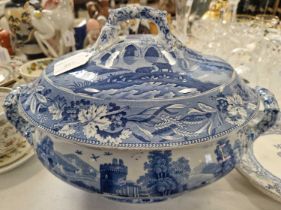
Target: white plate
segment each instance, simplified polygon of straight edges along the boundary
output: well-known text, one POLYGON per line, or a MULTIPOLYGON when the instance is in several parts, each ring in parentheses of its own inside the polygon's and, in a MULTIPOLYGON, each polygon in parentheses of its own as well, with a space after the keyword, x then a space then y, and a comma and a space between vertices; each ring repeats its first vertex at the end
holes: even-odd
POLYGON ((3 66, 0 66, 0 85, 1 85, 12 79, 12 74, 11 70, 7 67, 3 66))
POLYGON ((19 147, 8 154, 2 157, 0 157, 0 174, 7 172, 21 165, 31 158, 34 154, 33 148, 29 144, 26 140, 22 139, 22 142, 19 147))
POLYGON ((242 173, 252 184, 264 193, 277 201, 281 202, 281 131, 274 131, 280 133, 268 133, 265 135, 259 137, 253 144, 249 146, 248 151, 243 157, 241 163, 237 167, 238 171, 242 173))
POLYGON ((19 72, 22 77, 27 81, 25 82, 30 82, 34 80, 40 76, 45 68, 54 60, 51 58, 44 58, 42 59, 38 59, 30 61, 24 64, 19 68, 19 72))

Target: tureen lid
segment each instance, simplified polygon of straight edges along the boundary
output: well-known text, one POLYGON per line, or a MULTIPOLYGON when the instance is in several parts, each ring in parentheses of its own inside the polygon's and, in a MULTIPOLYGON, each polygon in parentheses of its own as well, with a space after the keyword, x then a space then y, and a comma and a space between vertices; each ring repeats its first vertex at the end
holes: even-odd
POLYGON ((215 137, 223 135, 238 127, 245 125, 255 114, 258 103, 258 98, 256 93, 242 82, 230 65, 217 58, 202 55, 184 46, 170 33, 166 20, 165 12, 145 7, 127 7, 113 10, 106 25, 103 29, 99 38, 93 48, 67 55, 50 64, 38 80, 24 89, 20 97, 20 106, 27 119, 54 134, 76 141, 103 146, 132 147, 166 147, 183 145, 206 141, 215 137), (133 18, 149 19, 157 24, 160 33, 156 36, 148 35, 135 35, 123 37, 117 37, 117 23, 133 18), (74 60, 74 68, 68 71, 67 66, 73 65, 74 60), (57 75, 58 67, 61 74, 57 75))

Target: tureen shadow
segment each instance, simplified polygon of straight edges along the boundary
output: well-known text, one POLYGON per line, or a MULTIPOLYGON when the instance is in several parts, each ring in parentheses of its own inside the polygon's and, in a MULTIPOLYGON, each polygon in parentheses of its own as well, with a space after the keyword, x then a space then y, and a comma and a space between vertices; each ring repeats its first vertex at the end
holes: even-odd
POLYGON ((92 48, 69 54, 50 64, 38 80, 13 90, 5 102, 7 117, 34 147, 39 159, 50 172, 70 184, 85 190, 101 194, 105 197, 119 201, 141 203, 162 201, 180 194, 209 184, 229 173, 240 160, 248 141, 252 141, 274 124, 279 109, 274 96, 267 90, 262 88, 252 89, 244 83, 230 65, 215 57, 206 56, 187 48, 172 35, 167 25, 165 12, 145 7, 132 6, 113 10, 96 44, 92 48), (131 35, 124 37, 118 37, 118 23, 133 18, 149 19, 158 26, 159 35, 131 35), (72 69, 66 69, 60 74, 56 73, 57 68, 79 56, 88 61, 72 69), (259 109, 260 101, 264 104, 264 118, 256 124, 251 123, 259 109))

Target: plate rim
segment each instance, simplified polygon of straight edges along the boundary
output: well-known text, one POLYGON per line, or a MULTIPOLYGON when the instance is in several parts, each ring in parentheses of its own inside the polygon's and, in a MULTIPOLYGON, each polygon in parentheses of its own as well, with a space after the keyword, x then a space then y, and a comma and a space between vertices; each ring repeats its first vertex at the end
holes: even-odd
POLYGON ((27 153, 17 160, 13 162, 12 163, 7 165, 0 168, 0 174, 2 174, 10 171, 18 167, 23 164, 28 160, 35 155, 35 153, 32 147, 31 147, 27 153))
MULTIPOLYGON (((278 182, 281 189, 281 178, 278 177, 273 174, 265 168, 262 165, 256 158, 253 151, 253 143, 250 143, 248 148, 247 148, 245 152, 246 152, 241 159, 240 163, 236 166, 237 171, 249 181, 252 185, 263 193, 270 197, 276 201, 281 203, 281 192, 279 193, 274 190, 270 189, 266 186, 271 185, 275 185, 277 181, 278 182), (266 180, 266 185, 265 182, 261 180, 266 180), (247 163, 245 159, 249 161, 247 163), (260 174, 261 171, 263 175, 260 174)), ((280 135, 281 137, 281 132, 270 132, 263 135, 262 136, 276 135, 280 135)))
POLYGON ((9 74, 7 75, 8 76, 3 79, 5 80, 0 81, 0 86, 1 86, 7 82, 8 81, 12 79, 13 79, 13 73, 11 68, 8 67, 10 66, 7 66, 0 64, 0 69, 6 70, 9 74))

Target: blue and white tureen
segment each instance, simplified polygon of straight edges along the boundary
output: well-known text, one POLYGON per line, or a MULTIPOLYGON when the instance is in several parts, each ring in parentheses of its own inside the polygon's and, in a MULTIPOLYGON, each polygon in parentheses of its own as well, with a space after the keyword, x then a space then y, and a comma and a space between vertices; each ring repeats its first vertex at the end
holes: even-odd
POLYGON ((253 140, 274 124, 279 109, 274 96, 267 90, 262 88, 252 89, 244 83, 230 65, 217 58, 202 55, 184 46, 171 34, 167 25, 165 12, 145 7, 132 7, 113 10, 97 42, 93 48, 67 55, 50 64, 38 80, 30 84, 15 89, 6 99, 7 117, 35 148, 38 157, 45 167, 56 176, 70 184, 85 190, 98 193, 110 199, 128 202, 157 202, 209 184, 229 173, 239 161, 247 141, 253 140), (157 24, 159 31, 159 35, 130 35, 126 37, 118 37, 118 23, 132 18, 149 19, 157 24), (264 103, 264 118, 256 125, 249 125, 259 109, 259 101, 264 103), (73 65, 70 60, 80 64, 76 67, 58 75, 54 72, 57 67, 73 65), (86 63, 79 62, 87 57, 86 63))

